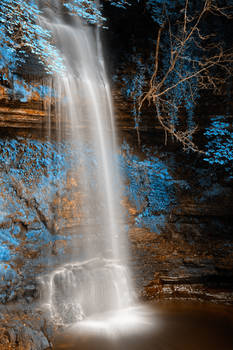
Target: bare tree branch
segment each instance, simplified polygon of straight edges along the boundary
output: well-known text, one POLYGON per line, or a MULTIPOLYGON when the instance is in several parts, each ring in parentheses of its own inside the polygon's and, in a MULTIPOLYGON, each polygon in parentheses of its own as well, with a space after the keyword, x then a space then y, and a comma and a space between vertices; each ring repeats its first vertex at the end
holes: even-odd
POLYGON ((179 106, 171 100, 171 93, 177 89, 183 87, 185 82, 190 92, 190 98, 195 103, 194 91, 199 88, 204 89, 211 89, 214 91, 221 91, 221 87, 225 84, 225 76, 231 76, 233 71, 233 50, 223 50, 223 44, 210 41, 216 35, 213 33, 203 35, 200 28, 203 17, 207 13, 213 13, 230 18, 227 12, 228 8, 219 8, 213 0, 205 0, 202 10, 196 15, 188 16, 189 0, 185 0, 184 14, 182 22, 176 25, 182 29, 175 34, 172 32, 171 23, 167 15, 167 22, 160 27, 158 32, 156 45, 154 71, 149 84, 149 89, 140 96, 139 101, 139 112, 146 101, 150 106, 154 104, 157 115, 157 118, 166 133, 173 135, 175 139, 181 143, 184 149, 190 149, 196 152, 203 153, 192 141, 192 135, 196 132, 197 127, 190 130, 180 131, 176 130, 171 120, 167 106, 173 106, 174 110, 178 112, 181 101, 179 106), (160 63, 159 59, 159 55, 162 32, 166 28, 168 32, 170 40, 170 61, 167 69, 163 74, 159 68, 160 63), (191 44, 195 44, 199 51, 206 54, 205 56, 200 54, 200 60, 190 57, 188 50, 191 44), (184 62, 190 62, 193 68, 189 71, 185 70, 184 62), (168 81, 172 79, 174 72, 178 79, 169 85, 168 81))

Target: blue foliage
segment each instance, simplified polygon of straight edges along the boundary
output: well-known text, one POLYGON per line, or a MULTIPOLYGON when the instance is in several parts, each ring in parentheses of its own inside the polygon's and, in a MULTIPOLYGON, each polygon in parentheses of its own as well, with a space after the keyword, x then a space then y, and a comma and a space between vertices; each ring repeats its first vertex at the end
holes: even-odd
POLYGON ((159 24, 161 26, 166 20, 166 13, 167 12, 167 14, 174 14, 174 10, 177 5, 181 4, 182 7, 185 3, 185 1, 179 0, 180 1, 162 0, 147 0, 146 3, 146 7, 151 16, 151 17, 155 23, 159 24), (166 10, 166 12, 165 12, 165 8, 166 10))
POLYGON ((56 96, 56 92, 55 89, 53 89, 51 85, 51 81, 48 80, 43 82, 42 84, 38 83, 25 81, 24 78, 21 77, 16 74, 12 74, 11 77, 11 86, 9 87, 4 87, 7 91, 7 95, 10 96, 16 100, 18 100, 22 102, 27 102, 35 98, 38 99, 38 95, 40 99, 44 99, 54 97, 56 96))
POLYGON ((127 182, 126 193, 128 196, 130 201, 136 208, 138 213, 135 220, 136 224, 141 227, 146 227, 155 232, 159 233, 161 228, 166 224, 166 215, 173 205, 175 198, 175 187, 180 184, 172 178, 166 165, 157 157, 150 154, 148 150, 146 153, 146 159, 141 160, 131 152, 129 146, 124 142, 122 149, 123 154, 121 163, 127 182))
MULTIPOLYGON (((183 48, 182 58, 178 59, 173 70, 168 74, 164 83, 164 89, 174 87, 167 92, 163 97, 167 114, 168 114, 175 129, 179 124, 179 120, 176 118, 179 112, 179 108, 183 106, 185 108, 187 115, 187 126, 189 130, 193 129, 195 126, 193 115, 196 101, 200 96, 198 86, 198 82, 196 77, 186 80, 184 79, 190 76, 198 70, 199 59, 197 57, 196 63, 193 61, 196 50, 196 46, 191 42, 186 44, 185 48, 183 48)), ((171 62, 170 59, 169 35, 167 32, 164 36, 161 46, 162 56, 163 74, 169 71, 171 62)))
POLYGON ((230 123, 226 122, 226 118, 223 116, 217 116, 212 119, 211 125, 206 129, 204 134, 208 140, 206 147, 207 148, 206 155, 207 156, 203 159, 213 166, 215 164, 225 166, 227 171, 232 172, 233 168, 232 169, 233 153, 233 133, 230 127, 230 123))
MULTIPOLYGON (((195 104, 199 96, 197 77, 193 76, 191 79, 185 80, 185 78, 192 75, 199 67, 199 50, 196 45, 195 41, 198 42, 198 38, 195 32, 191 40, 187 41, 182 49, 180 45, 180 39, 182 28, 182 22, 184 18, 184 14, 185 0, 174 1, 162 0, 145 0, 145 7, 148 16, 159 26, 165 25, 161 35, 159 54, 159 68, 157 74, 157 81, 153 82, 159 84, 163 80, 162 90, 169 88, 165 95, 162 96, 163 114, 169 116, 171 124, 175 131, 179 124, 178 116, 181 108, 185 109, 187 116, 187 129, 192 130, 195 126, 195 122, 193 117, 195 104), (182 52, 173 69, 170 70, 171 60, 171 51, 176 50, 182 52), (171 38, 168 28, 168 17, 173 35, 171 38)), ((139 98, 148 88, 147 84, 153 73, 154 67, 154 54, 156 43, 153 30, 153 37, 147 38, 148 44, 152 50, 150 57, 141 52, 139 47, 134 47, 129 56, 124 58, 124 62, 127 61, 126 65, 131 67, 131 72, 123 67, 123 78, 120 76, 120 81, 123 86, 122 91, 125 96, 132 101, 132 114, 135 120, 135 126, 137 129, 140 119, 140 113, 138 110, 138 104, 139 98)), ((192 3, 189 3, 188 10, 188 15, 193 14, 198 10, 192 3)), ((186 24, 190 26, 194 23, 186 24)))
POLYGON ((58 191, 63 191, 65 184, 67 171, 69 170, 71 157, 69 145, 63 144, 58 146, 54 143, 20 138, 18 139, 0 139, 0 164, 1 172, 0 179, 1 183, 0 192, 0 200, 1 213, 0 222, 1 226, 0 231, 0 240, 1 244, 0 257, 0 262, 12 260, 16 253, 15 248, 22 244, 35 249, 58 239, 64 239, 64 237, 50 233, 45 225, 38 216, 38 212, 31 207, 27 205, 27 201, 35 200, 40 211, 50 220, 54 220, 50 206, 58 191), (28 229, 26 235, 23 240, 24 232, 22 230, 21 223, 28 229), (19 192, 15 192, 17 187, 19 192), (59 182, 59 189, 57 185, 59 182), (12 222, 12 215, 14 219, 12 222))
MULTIPOLYGON (((0 264, 0 286, 3 282, 4 279, 4 281, 8 281, 11 283, 13 283, 17 277, 16 273, 12 267, 11 267, 9 263, 5 263, 3 262, 1 263, 0 264)), ((7 294, 4 293, 0 294, 0 302, 4 302, 6 295, 7 294)))
POLYGON ((119 1, 110 0, 110 4, 113 6, 124 9, 128 8, 127 7, 127 6, 131 6, 131 4, 125 0, 117 0, 119 1))
POLYGON ((28 101, 28 97, 30 97, 30 92, 27 87, 26 85, 26 88, 24 84, 20 84, 17 82, 14 83, 13 91, 16 98, 17 99, 18 99, 23 102, 27 102, 28 101))
MULTIPOLYGON (((36 55, 41 63, 46 65, 44 67, 50 71, 62 71, 64 68, 62 58, 55 47, 51 42, 51 32, 40 24, 39 17, 43 14, 39 8, 37 0, 2 0, 0 4, 0 31, 1 35, 0 56, 0 70, 7 69, 9 75, 19 66, 21 66, 31 54, 36 55), (47 62, 53 62, 51 65, 47 62)), ((63 5, 68 10, 70 14, 78 16, 90 23, 99 23, 105 21, 101 13, 101 7, 99 10, 94 0, 75 0, 73 1, 65 1, 63 5)), ((112 5, 125 8, 127 2, 120 0, 112 1, 112 5)), ((9 79, 4 71, 2 75, 3 80, 9 79)))
POLYGON ((9 248, 5 245, 1 245, 0 248, 0 261, 9 261, 10 259, 10 253, 9 248))
POLYGON ((143 94, 145 86, 146 86, 148 77, 151 76, 153 68, 153 55, 151 54, 150 58, 145 62, 142 54, 136 52, 136 48, 134 46, 133 50, 133 54, 127 57, 126 56, 127 63, 135 67, 133 72, 126 73, 122 75, 115 76, 115 80, 121 80, 122 90, 123 95, 128 99, 132 101, 132 107, 131 112, 134 118, 135 128, 138 128, 140 123, 141 111, 138 110, 138 101, 141 95, 143 94))
MULTIPOLYGON (((54 58, 55 49, 49 42, 50 35, 48 31, 37 24, 37 20, 40 13, 37 2, 32 0, 28 1, 8 0, 2 0, 0 4, 0 30, 2 37, 1 36, 0 59, 0 65, 2 68, 7 67, 11 71, 15 70, 16 67, 21 65, 29 55, 30 52, 36 54, 42 62, 47 59, 48 55, 52 54, 54 58)), ((59 60, 59 56, 55 57, 60 61, 59 60)))
POLYGON ((97 6, 96 2, 92 0, 74 0, 72 1, 66 1, 65 0, 64 5, 69 11, 72 15, 77 15, 84 19, 90 23, 95 24, 106 20, 102 15, 100 10, 97 6))
MULTIPOLYGON (((14 260, 23 249, 39 252, 44 255, 42 247, 50 246, 57 240, 70 240, 70 236, 63 231, 67 224, 67 218, 58 216, 60 199, 64 199, 63 203, 67 203, 71 205, 69 199, 72 200, 74 187, 69 185, 72 171, 80 166, 80 157, 82 160, 82 165, 89 169, 84 180, 87 184, 78 183, 77 186, 88 185, 90 190, 97 191, 96 170, 97 164, 95 152, 90 148, 88 144, 83 145, 75 144, 75 148, 68 142, 57 143, 50 141, 45 141, 21 138, 13 139, 5 138, 0 140, 0 231, 0 242, 1 246, 0 255, 0 262, 10 262, 13 266, 14 260), (80 156, 80 152, 85 155, 85 160, 80 156), (54 230, 55 224, 58 229, 54 230)), ((93 207, 89 210, 97 210, 105 204, 97 202, 93 199, 93 207)), ((119 184, 115 182, 115 188, 119 189, 119 184)), ((79 216, 78 208, 75 215, 79 216)))

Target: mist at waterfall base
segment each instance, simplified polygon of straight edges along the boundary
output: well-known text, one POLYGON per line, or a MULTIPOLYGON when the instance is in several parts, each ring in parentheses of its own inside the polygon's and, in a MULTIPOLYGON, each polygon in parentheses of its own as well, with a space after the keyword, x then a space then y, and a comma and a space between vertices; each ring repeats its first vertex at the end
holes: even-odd
POLYGON ((177 302, 170 302, 162 302, 158 305, 150 304, 150 318, 145 310, 143 315, 145 322, 142 329, 140 325, 135 329, 135 323, 132 323, 132 328, 129 327, 130 323, 126 313, 123 312, 118 314, 122 321, 111 327, 111 318, 109 315, 109 328, 106 327, 106 319, 102 319, 102 317, 81 322, 79 328, 69 329, 57 337, 54 348, 56 350, 161 350, 233 350, 232 336, 233 328, 232 309, 219 305, 183 301, 177 302), (149 320, 149 325, 145 323, 149 320))
POLYGON ((128 264, 128 247, 125 228, 124 214, 120 205, 122 185, 117 163, 117 145, 110 89, 106 75, 98 29, 82 24, 81 20, 75 19, 67 23, 59 13, 54 14, 51 10, 47 10, 45 17, 41 18, 41 24, 51 31, 64 63, 64 71, 56 74, 53 80, 55 95, 51 99, 48 115, 54 105, 57 123, 56 127, 58 144, 65 139, 72 145, 72 152, 78 154, 72 165, 72 170, 79 187, 79 211, 77 215, 78 224, 75 233, 72 237, 72 251, 68 261, 59 264, 54 270, 40 277, 42 300, 44 308, 48 310, 51 318, 55 324, 91 333, 95 332, 107 335, 147 331, 153 323, 150 311, 137 303, 128 264))

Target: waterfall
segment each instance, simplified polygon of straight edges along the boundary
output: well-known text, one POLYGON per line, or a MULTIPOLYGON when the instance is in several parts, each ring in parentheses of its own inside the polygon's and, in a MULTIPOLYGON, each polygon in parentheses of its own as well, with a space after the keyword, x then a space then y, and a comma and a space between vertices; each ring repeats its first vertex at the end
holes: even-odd
POLYGON ((40 278, 43 286, 45 303, 50 308, 51 316, 55 322, 66 325, 74 323, 92 315, 115 310, 121 310, 134 304, 133 289, 130 274, 127 267, 128 250, 124 218, 120 205, 121 197, 121 180, 117 163, 117 145, 110 89, 105 69, 100 39, 98 31, 76 19, 68 23, 64 21, 62 15, 52 15, 48 11, 48 15, 41 19, 42 24, 51 31, 58 50, 64 62, 64 71, 54 77, 54 85, 56 92, 55 114, 57 121, 57 137, 59 142, 63 137, 68 138, 77 157, 72 167, 76 170, 76 180, 80 188, 80 218, 80 229, 82 233, 82 257, 77 253, 78 235, 73 237, 73 253, 69 262, 60 266, 51 273, 40 278))

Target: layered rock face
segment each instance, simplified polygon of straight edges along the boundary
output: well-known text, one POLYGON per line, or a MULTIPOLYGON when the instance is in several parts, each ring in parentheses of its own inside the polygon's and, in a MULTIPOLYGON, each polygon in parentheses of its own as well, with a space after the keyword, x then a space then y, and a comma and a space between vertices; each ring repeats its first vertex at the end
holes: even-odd
MULTIPOLYGON (((127 202, 129 213, 130 228, 129 232, 132 245, 133 257, 133 267, 141 294, 145 299, 162 298, 189 298, 232 303, 232 275, 233 271, 232 246, 232 187, 231 168, 212 166, 205 162, 202 155, 186 153, 181 150, 178 145, 169 140, 167 145, 163 144, 165 139, 163 130, 148 115, 147 122, 143 124, 140 133, 142 147, 138 145, 138 135, 123 124, 122 139, 127 140, 129 146, 125 146, 123 152, 126 160, 127 202)), ((204 118, 200 127, 199 136, 215 116, 204 118)), ((126 105, 118 103, 118 115, 125 116, 126 105)), ((215 109, 213 105, 208 113, 213 113, 215 109)), ((202 145, 207 141, 200 136, 202 145)), ((221 112, 218 107, 217 113, 221 112)))
MULTIPOLYGON (((180 297, 204 299, 232 303, 232 270, 233 266, 232 251, 232 180, 222 171, 208 165, 198 155, 186 154, 170 141, 165 147, 163 132, 160 127, 152 122, 145 124, 140 133, 141 145, 138 145, 138 136, 126 104, 120 97, 119 91, 115 91, 114 95, 120 147, 119 161, 125 182, 125 195, 122 202, 128 219, 128 229, 132 254, 131 263, 138 292, 144 299, 180 297)), ((67 142, 58 143, 54 140, 48 139, 46 113, 41 100, 31 99, 29 103, 11 101, 2 94, 1 110, 2 130, 1 147, 1 258, 2 290, 1 301, 5 303, 13 300, 22 299, 31 301, 38 297, 38 280, 34 277, 45 271, 49 261, 50 268, 68 259, 71 249, 73 235, 83 235, 79 225, 81 214, 82 191, 71 169, 72 158, 79 156, 73 154, 67 142)), ((77 246, 77 254, 81 253, 81 247, 77 246)))
MULTIPOLYGON (((171 140, 164 146, 164 131, 155 123, 151 115, 145 116, 147 121, 140 129, 140 143, 128 105, 122 98, 119 90, 115 90, 114 95, 116 119, 119 137, 119 151, 118 158, 124 180, 124 197, 122 203, 128 223, 125 232, 129 235, 131 257, 129 261, 138 295, 142 300, 187 299, 204 300, 232 305, 233 300, 232 215, 233 208, 232 195, 232 180, 228 173, 203 161, 199 155, 185 153, 171 140)), ((82 251, 83 229, 81 225, 83 192, 77 181, 77 176, 72 166, 78 155, 72 152, 72 147, 68 142, 56 139, 56 120, 52 110, 49 117, 53 129, 48 129, 48 114, 46 110, 46 101, 38 95, 33 97, 26 102, 12 98, 2 89, 0 113, 1 136, 0 141, 0 205, 1 209, 0 224, 0 275, 2 314, 0 321, 0 347, 6 350, 13 346, 25 349, 49 349, 52 345, 55 329, 48 323, 46 315, 36 310, 38 301, 42 298, 40 276, 49 272, 59 265, 70 261, 71 253, 75 251, 76 260, 82 259, 82 251)), ((93 236, 88 238, 97 243, 98 237, 93 229, 93 236)))

